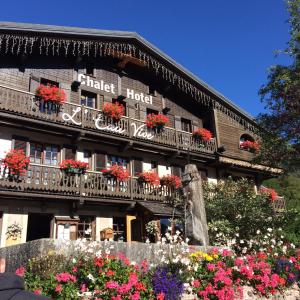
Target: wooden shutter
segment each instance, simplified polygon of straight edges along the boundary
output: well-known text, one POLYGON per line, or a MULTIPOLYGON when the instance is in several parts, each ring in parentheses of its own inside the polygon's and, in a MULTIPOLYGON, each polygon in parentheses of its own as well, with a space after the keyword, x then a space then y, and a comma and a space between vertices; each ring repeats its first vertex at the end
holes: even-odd
POLYGON ((177 176, 181 177, 182 175, 181 167, 177 166, 172 166, 172 174, 177 176))
POLYGON ((64 150, 64 159, 71 159, 75 160, 76 156, 76 150, 75 148, 70 146, 66 146, 64 150))
POLYGON ((27 139, 20 137, 15 137, 14 140, 14 149, 17 150, 23 150, 26 155, 27 153, 27 139))
POLYGON ((35 76, 31 75, 30 80, 30 86, 29 88, 30 92, 35 93, 36 89, 39 87, 40 83, 40 78, 35 76))
POLYGON ((97 171, 101 171, 106 168, 106 154, 104 153, 96 153, 95 156, 95 170, 97 171))
POLYGON ((182 129, 181 122, 181 117, 179 116, 175 116, 175 129, 177 130, 181 130, 182 129))
POLYGON ((133 176, 139 176, 137 175, 143 172, 143 164, 142 159, 139 159, 137 158, 133 160, 133 176))

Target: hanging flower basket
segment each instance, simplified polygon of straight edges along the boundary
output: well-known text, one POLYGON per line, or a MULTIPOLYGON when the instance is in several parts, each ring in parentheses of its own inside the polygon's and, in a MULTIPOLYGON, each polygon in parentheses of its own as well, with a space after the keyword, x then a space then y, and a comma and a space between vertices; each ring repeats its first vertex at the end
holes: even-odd
POLYGON ((271 188, 267 188, 263 187, 261 188, 260 189, 260 193, 263 194, 267 195, 270 201, 273 202, 277 200, 278 199, 278 195, 275 189, 271 188))
POLYGON ((62 104, 66 101, 66 95, 64 91, 56 86, 52 85, 40 85, 36 90, 35 94, 38 99, 40 102, 40 108, 42 109, 46 109, 49 111, 54 111, 59 112, 62 104))
POLYGON ((69 159, 67 160, 63 160, 61 164, 60 165, 60 169, 62 170, 69 175, 81 174, 85 174, 88 167, 88 163, 83 162, 78 160, 69 159))
POLYGON ((181 177, 179 177, 175 175, 165 175, 160 179, 160 183, 163 187, 164 186, 174 189, 177 189, 181 187, 182 186, 182 182, 180 178, 181 177))
POLYGON ((169 118, 166 116, 162 114, 156 114, 152 113, 147 115, 146 123, 147 127, 154 130, 158 132, 160 132, 164 129, 165 125, 169 122, 169 118))
POLYGON ((117 102, 115 103, 105 103, 103 107, 103 114, 108 117, 112 119, 114 122, 118 122, 122 117, 125 113, 125 109, 124 106, 117 102))
POLYGON ((112 178, 118 181, 124 181, 128 180, 129 176, 129 174, 127 170, 122 166, 116 165, 114 165, 109 168, 102 171, 104 176, 109 177, 107 178, 112 178))
POLYGON ((253 153, 257 153, 259 151, 260 147, 260 146, 257 142, 253 141, 252 141, 246 140, 248 141, 244 141, 240 143, 240 148, 244 150, 249 151, 253 153))
POLYGON ((9 177, 14 178, 18 178, 25 173, 28 168, 28 167, 30 160, 25 154, 23 150, 19 149, 21 150, 12 150, 6 154, 5 158, 3 159, 2 163, 4 166, 5 170, 8 169, 9 177))
POLYGON ((193 133, 193 138, 196 140, 204 142, 207 142, 211 140, 213 136, 211 132, 208 130, 204 128, 200 128, 196 129, 193 133))
POLYGON ((145 171, 147 172, 140 173, 138 177, 138 180, 141 184, 145 183, 149 184, 153 186, 158 186, 160 183, 160 179, 157 173, 152 171, 145 171))

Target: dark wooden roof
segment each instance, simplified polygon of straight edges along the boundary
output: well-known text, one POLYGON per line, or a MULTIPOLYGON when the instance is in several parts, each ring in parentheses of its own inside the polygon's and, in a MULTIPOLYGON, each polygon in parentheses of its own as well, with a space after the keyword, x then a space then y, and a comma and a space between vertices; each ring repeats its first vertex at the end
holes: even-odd
MULTIPOLYGON (((165 203, 151 202, 141 201, 139 201, 137 202, 139 206, 148 211, 155 216, 173 217, 173 207, 165 203)), ((183 213, 179 210, 175 208, 174 215, 175 217, 179 217, 182 216, 183 213)))

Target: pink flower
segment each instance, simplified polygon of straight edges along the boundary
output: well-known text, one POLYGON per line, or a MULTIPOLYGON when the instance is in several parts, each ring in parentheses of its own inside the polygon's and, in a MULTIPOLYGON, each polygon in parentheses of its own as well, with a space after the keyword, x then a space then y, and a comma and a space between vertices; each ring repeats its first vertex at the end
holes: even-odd
POLYGON ((26 271, 27 270, 23 267, 18 268, 15 272, 15 274, 21 277, 23 277, 26 271))
POLYGON ((165 296, 163 292, 159 292, 161 293, 157 294, 156 300, 164 300, 165 298, 165 296))
POLYGON ((32 292, 34 292, 34 294, 41 295, 42 294, 42 290, 40 289, 36 289, 32 292))
POLYGON ((198 288, 200 285, 200 281, 198 280, 194 280, 192 283, 193 287, 198 288))
POLYGON ((130 300, 139 300, 140 298, 140 293, 138 292, 136 292, 132 295, 130 295, 130 300))
POLYGON ((105 288, 111 289, 115 289, 119 287, 119 286, 118 282, 113 281, 109 281, 107 282, 106 282, 105 286, 107 287, 105 288))
POLYGON ((81 293, 85 293, 87 290, 87 288, 85 284, 81 284, 80 291, 81 293))
POLYGON ((208 263, 207 265, 207 269, 210 271, 214 271, 215 269, 215 265, 211 263, 208 263))
POLYGON ((122 300, 122 299, 121 295, 116 295, 118 296, 113 296, 112 295, 111 300, 122 300))
POLYGON ((77 281, 75 276, 70 274, 71 273, 64 272, 66 273, 60 273, 55 276, 56 280, 59 282, 66 282, 70 281, 75 282, 77 281))
POLYGON ((63 288, 61 284, 58 284, 55 288, 55 292, 60 293, 61 293, 61 292, 63 288))

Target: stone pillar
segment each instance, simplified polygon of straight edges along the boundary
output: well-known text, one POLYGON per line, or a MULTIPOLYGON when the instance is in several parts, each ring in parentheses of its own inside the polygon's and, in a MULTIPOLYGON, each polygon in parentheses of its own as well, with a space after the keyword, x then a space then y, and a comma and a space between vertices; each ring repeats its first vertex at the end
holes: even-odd
POLYGON ((195 164, 189 164, 185 166, 185 174, 189 174, 190 179, 191 179, 185 189, 185 192, 187 196, 187 201, 186 224, 186 235, 190 240, 191 243, 195 245, 201 245, 206 247, 209 243, 207 222, 206 215, 205 206, 203 196, 202 181, 201 176, 195 164))

